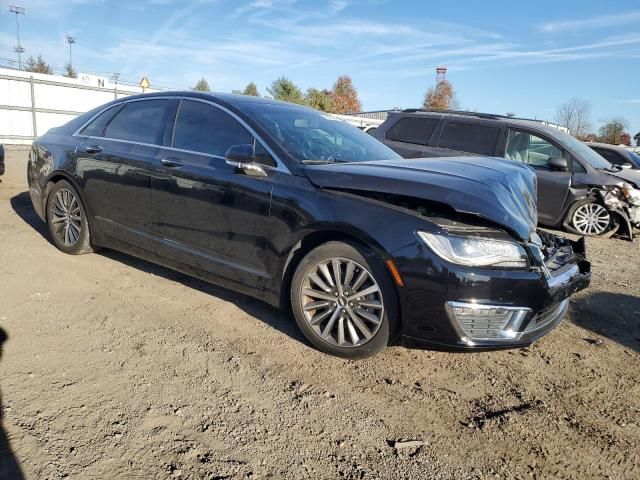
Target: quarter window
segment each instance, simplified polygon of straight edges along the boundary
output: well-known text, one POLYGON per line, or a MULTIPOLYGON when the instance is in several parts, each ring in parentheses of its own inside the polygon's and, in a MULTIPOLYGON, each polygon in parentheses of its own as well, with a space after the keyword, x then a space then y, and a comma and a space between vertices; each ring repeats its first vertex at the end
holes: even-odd
MULTIPOLYGON (((424 145, 428 145, 431 137, 440 122, 439 118, 404 117, 397 121, 387 132, 386 136, 389 140, 424 145)), ((367 132, 371 133, 372 131, 367 132)))
POLYGON ((104 136, 108 138, 151 144, 157 143, 158 136, 163 122, 163 116, 165 109, 168 104, 168 100, 146 100, 127 103, 125 107, 108 123, 104 136))
POLYGON ((550 158, 557 157, 563 157, 562 150, 546 140, 530 133, 514 130, 510 130, 506 149, 505 158, 531 165, 535 167, 546 167, 550 158))
POLYGON ((118 110, 122 108, 121 103, 108 109, 100 114, 81 130, 80 134, 88 136, 101 137, 104 135, 104 130, 106 125, 118 110))
POLYGON ((500 133, 500 128, 487 125, 475 124, 452 121, 448 121, 445 125, 441 134, 439 143, 439 147, 490 156, 495 154, 496 147, 500 133))
POLYGON ((253 144, 253 136, 241 124, 225 112, 220 109, 205 103, 194 101, 183 100, 180 105, 175 125, 173 143, 173 147, 198 152, 223 157, 230 146, 242 144, 253 144))

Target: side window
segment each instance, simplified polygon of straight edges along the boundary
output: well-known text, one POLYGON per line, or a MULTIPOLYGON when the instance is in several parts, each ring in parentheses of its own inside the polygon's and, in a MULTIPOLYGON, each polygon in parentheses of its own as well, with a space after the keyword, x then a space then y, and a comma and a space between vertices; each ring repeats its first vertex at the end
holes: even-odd
POLYGON ((505 158, 531 165, 535 167, 546 167, 548 160, 553 157, 562 157, 563 153, 561 149, 544 139, 532 134, 515 130, 510 130, 506 149, 505 158))
POLYGON ((228 114, 220 109, 202 102, 182 100, 178 112, 175 124, 173 139, 173 146, 176 148, 194 151, 208 154, 223 157, 230 146, 242 144, 253 144, 253 136, 241 124, 228 114))
POLYGON ((390 140, 423 145, 428 145, 431 137, 440 122, 440 118, 405 117, 400 119, 393 125, 389 129, 386 133, 386 138, 390 140))
POLYGON ((627 162, 622 156, 615 152, 608 150, 604 149, 594 148, 594 150, 612 164, 617 165, 621 165, 627 162))
POLYGON ((168 100, 143 100, 128 103, 108 124, 104 136, 108 138, 124 140, 150 144, 155 144, 162 125, 164 111, 168 104, 168 100))
POLYGON ((495 126, 466 123, 454 121, 447 121, 443 129, 439 142, 439 147, 491 156, 495 155, 496 146, 500 135, 500 128, 495 126))
POLYGON ((123 106, 121 103, 108 109, 100 114, 81 130, 80 133, 82 135, 100 137, 104 136, 104 131, 105 127, 109 121, 123 106))
POLYGON ((255 141, 255 148, 256 162, 263 165, 275 167, 276 166, 276 162, 261 144, 257 141, 255 141))

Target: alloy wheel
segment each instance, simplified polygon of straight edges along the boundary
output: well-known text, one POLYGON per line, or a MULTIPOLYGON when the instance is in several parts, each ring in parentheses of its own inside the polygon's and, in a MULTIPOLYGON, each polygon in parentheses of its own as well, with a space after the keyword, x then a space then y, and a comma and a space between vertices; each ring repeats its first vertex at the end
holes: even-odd
POLYGON ((375 336, 383 322, 384 314, 384 306, 382 292, 372 273, 355 261, 345 258, 332 258, 313 265, 307 272, 301 286, 301 306, 306 320, 317 335, 327 342, 342 347, 355 347, 365 344, 375 336))
POLYGON ((80 238, 82 230, 82 215, 79 202, 74 193, 70 189, 63 188, 57 191, 52 201, 51 210, 51 221, 54 233, 63 244, 68 247, 75 245, 80 238))
POLYGON ((596 203, 587 203, 577 208, 573 215, 573 224, 576 230, 585 235, 599 235, 606 232, 610 223, 610 215, 604 207, 596 203))

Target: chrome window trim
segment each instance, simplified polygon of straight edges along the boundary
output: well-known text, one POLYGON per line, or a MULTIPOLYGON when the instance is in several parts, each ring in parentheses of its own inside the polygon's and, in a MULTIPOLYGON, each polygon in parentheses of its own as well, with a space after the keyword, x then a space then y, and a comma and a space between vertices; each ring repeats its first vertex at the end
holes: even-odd
MULTIPOLYGON (((233 112, 226 108, 212 101, 199 98, 173 95, 171 96, 152 96, 143 98, 131 99, 123 99, 122 102, 112 104, 104 108, 93 116, 72 134, 72 136, 83 136, 78 133, 100 115, 107 110, 118 105, 135 102, 166 99, 167 100, 180 100, 180 103, 184 100, 196 101, 210 105, 223 111, 239 122, 272 157, 276 161, 276 166, 258 164, 269 171, 277 171, 283 173, 290 174, 291 172, 285 164, 259 135, 241 118, 233 112)), ((215 155, 197 151, 176 148, 172 146, 168 146, 104 137, 86 136, 88 138, 103 139, 125 143, 152 147, 193 154, 201 155, 218 159, 226 160, 223 156, 215 155)), ((179 104, 174 121, 174 126, 177 119, 179 108, 179 104)), ((175 128, 172 132, 172 144, 173 146, 173 139, 175 128)))

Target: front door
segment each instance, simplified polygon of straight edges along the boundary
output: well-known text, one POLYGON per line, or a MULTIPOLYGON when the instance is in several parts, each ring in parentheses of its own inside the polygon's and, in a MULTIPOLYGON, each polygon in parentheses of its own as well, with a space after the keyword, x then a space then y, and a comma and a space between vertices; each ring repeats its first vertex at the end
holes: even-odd
POLYGON ((529 166, 535 171, 538 183, 537 194, 538 215, 540 223, 550 225, 556 225, 561 219, 571 182, 571 171, 557 171, 550 168, 547 163, 551 158, 564 156, 563 150, 548 140, 528 132, 510 129, 504 158, 521 162, 529 166))
POLYGON ((179 262, 178 267, 195 269, 198 276, 212 277, 213 281, 241 291, 250 291, 261 286, 267 274, 265 258, 266 238, 272 187, 272 178, 247 176, 225 162, 224 155, 229 146, 254 143, 254 137, 230 114, 207 102, 185 99, 179 104, 170 148, 165 148, 155 167, 152 184, 153 229, 158 239, 157 252, 168 263, 179 262))

